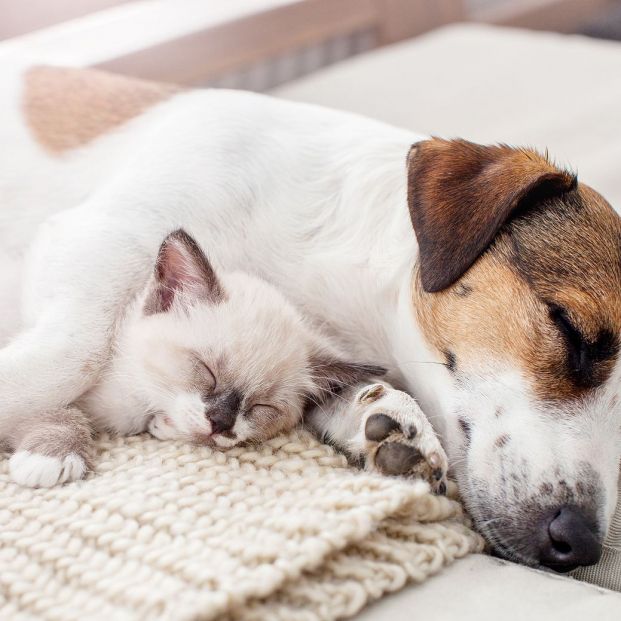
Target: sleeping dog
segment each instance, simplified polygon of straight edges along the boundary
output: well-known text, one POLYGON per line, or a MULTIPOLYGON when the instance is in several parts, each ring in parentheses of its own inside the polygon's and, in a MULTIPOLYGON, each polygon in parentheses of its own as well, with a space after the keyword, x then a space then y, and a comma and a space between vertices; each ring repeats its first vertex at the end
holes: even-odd
POLYGON ((389 370, 388 379, 414 394, 442 438, 465 503, 477 525, 502 556, 527 564, 563 570, 596 562, 615 507, 621 448, 621 219, 598 193, 536 151, 425 137, 352 115, 230 90, 188 91, 81 70, 38 67, 6 71, 0 89, 2 150, 0 156, 1 279, 0 426, 73 403, 94 384, 108 355, 119 313, 144 282, 162 238, 181 226, 216 255, 221 268, 250 271, 277 286, 353 359, 372 360, 389 370))

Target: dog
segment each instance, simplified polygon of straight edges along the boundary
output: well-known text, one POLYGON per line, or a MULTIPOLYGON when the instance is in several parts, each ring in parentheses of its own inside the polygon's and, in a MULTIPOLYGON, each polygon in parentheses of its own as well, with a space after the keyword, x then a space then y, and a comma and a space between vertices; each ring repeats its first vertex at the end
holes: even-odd
POLYGON ((275 285, 354 359, 371 360, 390 370, 386 379, 414 395, 442 438, 466 508, 499 555, 525 564, 566 571, 596 562, 615 507, 621 447, 621 219, 597 192, 534 150, 426 137, 350 114, 248 93, 220 90, 185 90, 84 70, 36 66, 6 70, 0 94, 2 108, 0 188, 3 283, 0 364, 0 418, 34 416, 74 401, 92 386, 107 355, 116 314, 145 279, 160 242, 170 231, 183 227, 204 247, 214 249, 220 268, 248 270, 275 285))

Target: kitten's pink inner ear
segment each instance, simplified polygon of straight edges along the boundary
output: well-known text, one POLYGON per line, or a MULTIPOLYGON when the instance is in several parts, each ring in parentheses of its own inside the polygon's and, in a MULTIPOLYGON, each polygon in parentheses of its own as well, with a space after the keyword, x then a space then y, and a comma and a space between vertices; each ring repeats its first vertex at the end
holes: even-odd
POLYGON ((158 260, 157 269, 158 279, 165 290, 169 292, 171 304, 174 297, 174 292, 182 290, 194 297, 199 297, 207 286, 205 270, 204 266, 200 264, 200 259, 192 255, 190 249, 178 240, 174 239, 166 242, 163 246, 158 260))
POLYGON ((151 314, 168 311, 178 296, 182 296, 183 302, 190 304, 199 301, 217 303, 225 299, 224 293, 219 281, 212 267, 204 253, 192 237, 181 229, 170 234, 161 245, 156 262, 154 277, 154 288, 148 297, 144 309, 146 314, 151 314))
POLYGON ((159 289, 160 302, 159 307, 159 312, 165 312, 169 310, 174 300, 174 289, 161 285, 159 289))

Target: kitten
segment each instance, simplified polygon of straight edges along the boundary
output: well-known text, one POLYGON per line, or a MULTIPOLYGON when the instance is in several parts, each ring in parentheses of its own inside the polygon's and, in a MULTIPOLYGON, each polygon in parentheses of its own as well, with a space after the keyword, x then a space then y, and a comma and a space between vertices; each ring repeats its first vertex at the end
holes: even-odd
POLYGON ((240 272, 217 274, 197 243, 181 229, 169 235, 160 247, 154 271, 141 294, 128 305, 118 326, 111 357, 97 383, 72 406, 22 421, 13 431, 9 440, 14 453, 10 463, 12 479, 29 486, 48 486, 82 477, 89 465, 90 429, 129 435, 147 431, 159 439, 175 438, 227 448, 243 442, 260 442, 293 428, 301 419, 308 403, 323 404, 335 390, 384 373, 378 366, 349 363, 317 333, 279 292, 262 280, 240 272))
POLYGON ((158 256, 155 271, 143 293, 130 307, 122 324, 111 363, 96 387, 79 400, 81 407, 90 414, 97 428, 128 435, 148 430, 159 439, 178 438, 225 447, 248 441, 264 441, 292 428, 300 422, 305 407, 311 400, 319 404, 328 398, 335 386, 353 384, 365 378, 383 374, 384 370, 376 366, 355 364, 344 361, 303 319, 299 312, 273 287, 260 279, 241 272, 217 274, 196 242, 182 230, 166 237, 158 256))

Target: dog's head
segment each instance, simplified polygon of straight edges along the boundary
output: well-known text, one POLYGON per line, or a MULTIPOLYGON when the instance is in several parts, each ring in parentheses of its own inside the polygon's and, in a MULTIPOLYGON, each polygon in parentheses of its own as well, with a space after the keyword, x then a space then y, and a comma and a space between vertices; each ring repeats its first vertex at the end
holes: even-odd
POLYGON ((544 565, 561 571, 596 562, 615 506, 621 447, 621 219, 599 194, 533 151, 500 146, 480 146, 468 142, 432 139, 414 145, 408 158, 408 203, 419 246, 419 259, 413 275, 413 309, 428 347, 446 364, 442 371, 447 399, 445 441, 466 504, 479 528, 501 555, 532 565, 544 565))

